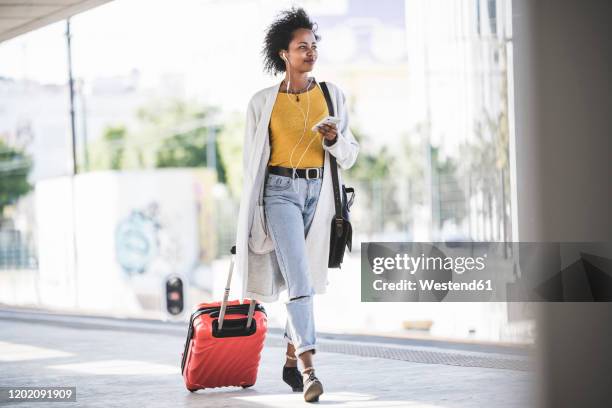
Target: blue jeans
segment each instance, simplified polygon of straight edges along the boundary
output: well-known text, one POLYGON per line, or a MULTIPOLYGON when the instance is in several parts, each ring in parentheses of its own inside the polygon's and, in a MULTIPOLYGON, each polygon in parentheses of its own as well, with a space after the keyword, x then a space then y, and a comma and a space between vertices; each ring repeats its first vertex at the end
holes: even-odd
POLYGON ((313 219, 323 179, 292 178, 273 174, 269 174, 267 179, 263 198, 268 230, 274 244, 279 267, 287 285, 289 299, 286 304, 287 310, 287 319, 284 336, 286 342, 293 344, 297 355, 309 350, 316 354, 315 345, 316 340, 314 323, 313 302, 314 291, 311 281, 308 267, 305 238, 313 219))

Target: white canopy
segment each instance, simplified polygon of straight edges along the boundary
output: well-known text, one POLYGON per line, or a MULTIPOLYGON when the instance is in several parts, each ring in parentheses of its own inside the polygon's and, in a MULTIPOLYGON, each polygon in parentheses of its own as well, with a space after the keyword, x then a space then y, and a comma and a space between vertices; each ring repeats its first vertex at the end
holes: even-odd
POLYGON ((25 1, 9 0, 0 0, 0 42, 5 41, 31 31, 61 20, 111 1, 112 0, 29 0, 25 1))

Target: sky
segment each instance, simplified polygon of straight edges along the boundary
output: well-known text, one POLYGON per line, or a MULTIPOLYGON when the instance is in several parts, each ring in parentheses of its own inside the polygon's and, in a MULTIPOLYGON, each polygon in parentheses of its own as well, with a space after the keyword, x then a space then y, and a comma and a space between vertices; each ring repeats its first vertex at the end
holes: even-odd
MULTIPOLYGON (((176 2, 161 0, 116 0, 72 18, 74 69, 76 75, 90 79, 102 73, 107 76, 124 75, 135 67, 145 75, 144 83, 153 83, 166 72, 182 72, 191 78, 200 68, 202 63, 219 62, 227 52, 245 54, 246 61, 250 61, 260 48, 259 40, 264 32, 260 21, 270 21, 276 11, 292 3, 288 1, 255 1, 235 0, 231 2, 224 1, 181 0, 180 7, 176 7, 176 2)), ((32 79, 45 83, 66 84, 66 23, 61 21, 0 44, 0 75, 20 79, 32 79)), ((298 2, 307 5, 310 12, 315 13, 323 11, 330 15, 344 13, 348 0, 326 1, 326 8, 321 6, 322 1, 311 0, 298 2)))

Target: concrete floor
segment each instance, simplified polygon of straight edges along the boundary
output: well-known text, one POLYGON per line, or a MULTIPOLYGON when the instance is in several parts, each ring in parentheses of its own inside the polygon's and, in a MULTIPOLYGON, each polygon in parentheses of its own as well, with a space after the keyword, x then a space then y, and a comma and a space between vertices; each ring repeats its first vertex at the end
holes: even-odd
MULTIPOLYGON (((92 407, 282 407, 306 405, 300 393, 293 393, 281 379, 284 350, 278 333, 270 332, 263 352, 257 384, 250 389, 228 388, 201 390, 192 394, 186 390, 180 372, 180 360, 184 339, 180 326, 168 331, 160 322, 160 330, 126 331, 119 325, 113 330, 114 320, 106 327, 84 324, 80 321, 69 323, 70 317, 60 324, 39 319, 7 317, 0 316, 0 386, 77 386, 77 402, 54 402, 51 407, 92 407)), ((531 387, 534 377, 533 372, 439 364, 429 364, 319 351, 316 357, 317 374, 323 383, 325 391, 318 404, 333 404, 340 407, 408 407, 432 408, 469 407, 533 407, 531 387)), ((50 403, 21 402, 14 407, 43 407, 50 403)))

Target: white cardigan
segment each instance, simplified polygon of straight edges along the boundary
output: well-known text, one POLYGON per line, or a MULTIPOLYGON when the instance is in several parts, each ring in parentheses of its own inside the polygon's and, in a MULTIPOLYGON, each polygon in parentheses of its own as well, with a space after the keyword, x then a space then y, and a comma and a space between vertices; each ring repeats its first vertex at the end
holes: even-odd
MULTIPOLYGON (((280 88, 281 82, 256 93, 249 101, 243 149, 243 186, 237 225, 236 246, 236 270, 240 278, 241 294, 240 299, 252 298, 265 302, 276 301, 286 285, 279 268, 271 238, 268 236, 263 207, 263 193, 264 179, 270 155, 269 123, 274 104, 280 88)), ((344 93, 332 83, 326 82, 330 93, 336 116, 340 118, 337 141, 332 146, 322 145, 325 152, 323 181, 312 224, 306 237, 307 263, 315 293, 320 294, 325 293, 328 282, 327 278, 331 221, 335 211, 329 156, 331 152, 336 158, 339 169, 339 182, 342 186, 342 169, 348 169, 355 163, 359 150, 359 146, 348 126, 348 115, 344 93)))

